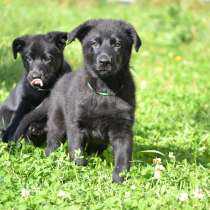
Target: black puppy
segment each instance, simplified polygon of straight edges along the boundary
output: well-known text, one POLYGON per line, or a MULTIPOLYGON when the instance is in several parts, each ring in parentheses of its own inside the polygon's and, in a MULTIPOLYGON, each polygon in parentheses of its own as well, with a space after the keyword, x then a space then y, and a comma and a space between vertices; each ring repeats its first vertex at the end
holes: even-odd
POLYGON ((84 23, 67 35, 70 43, 77 37, 83 45, 84 65, 79 71, 64 75, 57 83, 53 89, 50 97, 50 101, 46 100, 36 109, 29 114, 23 121, 22 125, 19 126, 19 134, 17 131, 17 136, 27 127, 27 124, 40 117, 48 110, 48 129, 46 154, 48 155, 56 149, 61 143, 65 134, 67 135, 70 157, 77 165, 86 165, 87 163, 83 155, 85 148, 88 153, 96 152, 100 153, 107 148, 108 144, 112 145, 115 164, 115 168, 113 172, 113 182, 123 182, 123 177, 119 174, 124 170, 129 169, 132 155, 132 128, 134 120, 135 102, 135 90, 134 83, 129 68, 129 64, 132 47, 133 44, 137 52, 141 44, 141 40, 133 27, 129 24, 123 21, 107 20, 92 20, 84 23))
MULTIPOLYGON (((18 125, 21 121, 25 114, 32 110, 40 104, 49 94, 51 89, 54 85, 58 78, 65 73, 71 71, 71 67, 64 61, 63 51, 66 44, 67 37, 67 33, 63 32, 50 32, 46 34, 32 35, 28 35, 16 38, 12 44, 12 48, 15 60, 17 57, 17 53, 20 53, 25 71, 23 76, 21 80, 13 90, 9 96, 1 107, 0 112, 0 121, 3 122, 7 130, 3 131, 2 140, 6 142, 13 139, 13 135, 18 125)), ((37 135, 45 133, 43 127, 46 123, 46 114, 39 123, 32 127, 28 131, 28 135, 33 137, 37 135), (43 130, 39 131, 40 127, 43 130)))
POLYGON ((77 37, 82 44, 84 57, 84 67, 75 73, 64 75, 58 82, 52 91, 48 117, 48 129, 46 154, 48 155, 59 147, 63 135, 66 131, 69 147, 70 158, 78 165, 86 165, 87 163, 83 153, 86 147, 88 152, 101 152, 106 148, 109 143, 112 145, 115 164, 115 168, 113 172, 113 182, 123 182, 123 177, 119 174, 124 170, 129 169, 132 155, 132 128, 134 120, 135 102, 135 90, 134 83, 129 68, 129 63, 133 43, 137 52, 141 44, 140 38, 133 27, 129 24, 123 21, 111 20, 92 20, 84 23, 71 32, 68 36, 69 43, 77 37))

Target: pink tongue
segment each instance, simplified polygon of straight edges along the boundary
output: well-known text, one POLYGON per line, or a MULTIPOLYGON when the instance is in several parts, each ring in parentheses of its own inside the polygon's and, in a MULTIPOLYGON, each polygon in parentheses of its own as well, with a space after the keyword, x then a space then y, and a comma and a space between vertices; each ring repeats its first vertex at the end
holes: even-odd
POLYGON ((31 85, 34 86, 38 86, 43 87, 43 83, 41 79, 35 79, 31 81, 31 85))

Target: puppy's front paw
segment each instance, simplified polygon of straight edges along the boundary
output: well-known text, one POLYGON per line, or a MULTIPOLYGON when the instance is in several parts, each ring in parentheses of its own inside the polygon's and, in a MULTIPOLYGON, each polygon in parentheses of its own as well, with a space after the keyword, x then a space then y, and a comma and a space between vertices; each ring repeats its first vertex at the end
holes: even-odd
POLYGON ((122 183, 124 181, 124 177, 119 175, 119 173, 115 172, 113 172, 112 175, 112 182, 117 183, 122 183))
POLYGON ((79 166, 85 166, 89 163, 88 162, 86 159, 82 158, 78 158, 74 160, 75 164, 79 166))
POLYGON ((53 149, 49 147, 48 146, 45 150, 45 155, 48 156, 53 152, 53 149))
POLYGON ((0 132, 0 141, 2 139, 5 132, 5 129, 1 129, 0 132))
POLYGON ((4 131, 2 137, 2 141, 4 142, 8 142, 13 140, 13 134, 12 136, 13 130, 12 129, 8 129, 4 131))
POLYGON ((57 149, 60 145, 59 143, 56 143, 48 145, 46 149, 45 150, 45 155, 48 156, 57 149))

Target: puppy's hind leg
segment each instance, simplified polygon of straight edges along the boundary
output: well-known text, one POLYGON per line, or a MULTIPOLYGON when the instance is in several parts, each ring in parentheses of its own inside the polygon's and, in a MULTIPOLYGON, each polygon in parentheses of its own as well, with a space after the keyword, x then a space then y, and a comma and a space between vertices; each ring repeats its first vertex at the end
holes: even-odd
POLYGON ((56 108, 50 112, 50 116, 48 116, 47 131, 48 129, 47 138, 47 147, 45 151, 46 155, 48 156, 60 146, 65 135, 65 130, 64 117, 62 111, 58 108, 56 108))

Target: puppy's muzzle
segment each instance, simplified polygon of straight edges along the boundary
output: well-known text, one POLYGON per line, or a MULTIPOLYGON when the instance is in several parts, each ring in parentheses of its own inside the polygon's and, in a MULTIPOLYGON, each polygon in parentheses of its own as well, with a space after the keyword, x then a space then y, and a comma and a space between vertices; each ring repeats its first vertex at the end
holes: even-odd
POLYGON ((97 61, 98 70, 100 71, 103 70, 109 70, 111 66, 112 60, 110 56, 106 54, 102 54, 98 56, 97 61))
POLYGON ((35 88, 42 88, 44 86, 42 78, 42 74, 38 71, 34 71, 30 72, 28 79, 31 86, 35 88))

